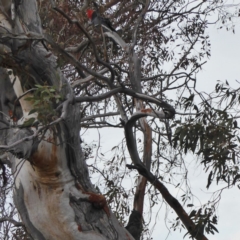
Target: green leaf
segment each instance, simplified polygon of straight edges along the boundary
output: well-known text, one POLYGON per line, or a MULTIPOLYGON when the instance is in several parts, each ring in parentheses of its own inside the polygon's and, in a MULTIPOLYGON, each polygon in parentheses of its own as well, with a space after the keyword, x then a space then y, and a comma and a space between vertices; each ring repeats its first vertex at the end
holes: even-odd
POLYGON ((38 104, 42 101, 39 100, 35 100, 33 104, 33 106, 39 105, 38 104))
POLYGON ((208 182, 206 188, 208 189, 212 182, 212 178, 213 172, 211 171, 208 177, 208 182))
POLYGON ((44 86, 36 84, 35 86, 38 88, 43 88, 44 86))
POLYGON ((26 101, 31 101, 35 98, 31 97, 28 97, 23 99, 26 101))
POLYGON ((32 126, 35 121, 35 118, 31 118, 27 120, 20 126, 21 128, 28 127, 32 126))
POLYGON ((236 164, 235 153, 233 150, 232 156, 232 160, 234 164, 236 164))
POLYGON ((238 173, 234 178, 232 183, 234 186, 236 182, 240 177, 240 175, 238 173))
MULTIPOLYGON (((218 232, 217 228, 212 224, 208 224, 210 225, 208 226, 216 232, 218 232)), ((214 234, 214 233, 213 232, 213 234, 214 234)))
POLYGON ((192 210, 192 211, 189 215, 190 218, 194 217, 196 214, 197 213, 196 210, 192 210))
POLYGON ((33 109, 27 114, 30 115, 34 113, 37 112, 37 109, 33 109))

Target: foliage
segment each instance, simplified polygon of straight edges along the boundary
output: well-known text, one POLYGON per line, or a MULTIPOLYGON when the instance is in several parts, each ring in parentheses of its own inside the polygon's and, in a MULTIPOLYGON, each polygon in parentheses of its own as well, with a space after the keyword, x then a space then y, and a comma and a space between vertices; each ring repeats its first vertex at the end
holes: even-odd
MULTIPOLYGON (((181 182, 186 182, 185 194, 182 199, 183 205, 191 204, 193 196, 187 183, 187 171, 184 158, 188 153, 193 153, 209 173, 206 187, 209 188, 215 179, 216 183, 225 182, 228 187, 237 184, 240 180, 238 149, 239 145, 238 128, 236 107, 239 103, 239 89, 231 89, 228 83, 224 84, 218 82, 214 93, 206 96, 198 92, 196 86, 197 79, 196 75, 211 56, 211 44, 207 29, 210 23, 210 17, 219 18, 223 24, 232 23, 234 18, 238 13, 238 9, 233 13, 227 11, 222 1, 144 1, 125 0, 121 1, 96 1, 99 6, 99 14, 109 18, 117 32, 128 45, 134 42, 134 32, 137 28, 134 50, 141 59, 141 72, 138 80, 141 87, 141 92, 172 104, 179 115, 173 120, 146 119, 153 132, 152 144, 153 154, 151 161, 151 172, 168 187, 173 186, 177 188, 181 182), (143 19, 139 17, 149 2, 149 6, 143 19), (179 178, 174 178, 177 172, 179 178)), ((45 33, 49 35, 57 46, 46 40, 44 46, 58 57, 58 65, 74 90, 76 96, 95 97, 106 93, 115 87, 121 87, 125 89, 134 89, 130 79, 131 70, 128 52, 120 47, 109 38, 103 35, 93 27, 86 17, 84 5, 86 1, 55 1, 58 8, 62 10, 64 14, 54 12, 50 1, 39 1, 39 12, 45 33), (67 19, 76 19, 81 27, 67 19), (93 76, 90 80, 86 80, 89 76, 93 76)), ((136 175, 125 169, 129 157, 126 152, 126 144, 124 140, 119 146, 112 149, 113 154, 111 158, 98 152, 98 147, 84 145, 83 150, 91 175, 100 174, 99 180, 95 183, 100 191, 102 191, 120 221, 126 224, 126 216, 130 214, 132 202, 138 182, 136 175), (133 179, 131 188, 127 189, 124 184, 129 178, 133 179), (95 153, 94 161, 88 160, 95 153)), ((119 92, 121 109, 113 97, 106 98, 102 100, 83 103, 81 107, 82 114, 81 125, 83 130, 93 128, 123 128, 123 124, 119 119, 119 111, 122 110, 128 118, 136 111, 136 105, 133 98, 119 92)), ((32 103, 33 108, 28 114, 37 113, 37 120, 44 125, 48 124, 59 116, 58 106, 67 97, 61 95, 54 86, 43 85, 37 85, 31 96, 24 99, 32 103)), ((213 234, 218 231, 215 226, 217 222, 215 202, 196 208, 192 205, 190 216, 199 228, 204 227, 207 233, 213 234)), ((149 204, 150 208, 164 201, 153 186, 147 186, 146 192, 149 197, 149 204)), ((144 141, 142 137, 143 128, 140 122, 134 126, 137 147, 142 158, 144 153, 144 141)), ((157 112, 158 107, 146 101, 143 106, 157 112)), ((31 126, 36 120, 35 116, 24 123, 24 127, 31 126)), ((172 226, 174 230, 181 225, 178 217, 172 226)), ((87 7, 96 8, 92 1, 87 7)), ((145 238, 151 233, 146 233, 145 238)))
MULTIPOLYGON (((35 85, 36 88, 32 96, 27 97, 23 100, 32 102, 33 109, 29 112, 29 116, 30 115, 34 113, 37 113, 37 117, 38 121, 43 123, 44 125, 49 123, 53 121, 58 115, 57 111, 56 110, 56 106, 63 100, 63 96, 61 96, 55 88, 54 86, 39 85, 35 85)), ((26 121, 23 124, 25 127, 33 124, 36 119, 35 118, 31 118, 26 121)))
POLYGON ((226 81, 226 84, 220 83, 216 84, 216 92, 206 97, 209 99, 206 99, 201 93, 202 101, 199 110, 193 102, 193 95, 188 98, 183 100, 183 105, 187 108, 190 104, 196 111, 195 118, 190 118, 185 122, 180 124, 180 126, 176 129, 173 140, 174 146, 184 150, 185 154, 189 151, 197 154, 202 160, 201 162, 209 173, 207 187, 208 189, 212 182, 215 178, 217 184, 222 181, 226 182, 228 186, 236 184, 239 180, 239 147, 238 126, 236 114, 236 110, 235 110, 239 103, 239 99, 236 99, 239 89, 232 89, 226 81))

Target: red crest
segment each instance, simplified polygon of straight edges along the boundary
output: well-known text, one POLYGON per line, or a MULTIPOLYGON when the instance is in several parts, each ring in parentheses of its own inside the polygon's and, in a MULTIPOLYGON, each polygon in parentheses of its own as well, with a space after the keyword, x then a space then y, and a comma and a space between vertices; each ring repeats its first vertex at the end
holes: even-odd
POLYGON ((88 9, 87 12, 87 17, 90 19, 92 19, 92 15, 94 11, 90 9, 88 9))

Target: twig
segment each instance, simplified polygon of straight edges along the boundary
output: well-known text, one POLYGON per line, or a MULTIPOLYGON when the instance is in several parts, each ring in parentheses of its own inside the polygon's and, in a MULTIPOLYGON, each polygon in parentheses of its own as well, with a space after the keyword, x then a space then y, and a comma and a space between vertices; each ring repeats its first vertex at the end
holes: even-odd
POLYGON ((0 219, 0 223, 7 221, 13 224, 14 226, 19 227, 24 227, 25 226, 22 222, 18 222, 11 218, 7 217, 3 217, 1 218, 0 219))

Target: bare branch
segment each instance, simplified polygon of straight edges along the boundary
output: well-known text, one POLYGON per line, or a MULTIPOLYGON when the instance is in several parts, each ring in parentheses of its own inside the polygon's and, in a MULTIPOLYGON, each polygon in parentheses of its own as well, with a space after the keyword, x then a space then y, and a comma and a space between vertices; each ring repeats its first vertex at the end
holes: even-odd
POLYGON ((15 221, 14 219, 7 217, 4 217, 0 218, 0 223, 7 221, 11 223, 16 227, 24 227, 25 225, 21 222, 15 221))
POLYGON ((148 9, 150 2, 150 0, 146 0, 144 8, 139 17, 136 23, 135 24, 133 34, 131 48, 131 52, 136 44, 137 40, 137 33, 140 22, 142 21, 148 9))
POLYGON ((173 197, 163 183, 162 183, 149 171, 146 168, 143 164, 136 164, 134 165, 128 165, 126 166, 130 169, 135 169, 143 176, 154 186, 157 188, 162 195, 165 200, 174 210, 191 235, 193 237, 197 239, 198 240, 207 240, 207 239, 203 234, 196 226, 176 198, 173 197))
POLYGON ((109 8, 115 5, 120 2, 121 4, 121 0, 114 0, 107 2, 104 6, 104 8, 109 8))
POLYGON ((70 53, 76 53, 82 50, 89 42, 88 40, 83 40, 80 44, 73 46, 65 48, 64 50, 70 53))
MULTIPOLYGON (((74 84, 70 85, 74 88, 82 84, 90 81, 94 79, 94 76, 91 76, 91 75, 83 79, 78 80, 72 83, 74 84)), ((96 74, 101 74, 101 75, 109 71, 107 68, 105 68, 101 70, 96 74)))
POLYGON ((121 114, 118 112, 110 112, 103 114, 99 114, 86 117, 82 118, 81 121, 82 122, 90 120, 97 118, 109 116, 115 116, 121 114))
POLYGON ((56 7, 52 8, 66 18, 69 22, 69 23, 74 24, 83 32, 91 43, 93 48, 96 59, 96 60, 104 66, 108 68, 111 73, 111 77, 108 81, 110 86, 111 84, 114 80, 114 78, 115 74, 113 68, 108 63, 103 61, 98 55, 97 50, 94 43, 92 39, 88 33, 81 25, 77 20, 72 20, 65 12, 60 9, 56 7))
POLYGON ((130 89, 124 88, 122 88, 118 87, 120 88, 115 88, 104 94, 98 96, 92 97, 84 96, 86 97, 76 97, 75 100, 77 102, 91 102, 100 101, 112 96, 118 93, 124 93, 133 97, 136 98, 146 101, 149 101, 156 104, 165 109, 165 115, 167 110, 168 112, 168 114, 164 116, 166 117, 170 117, 171 118, 175 113, 175 111, 173 107, 167 103, 165 102, 150 96, 144 94, 138 93, 130 89))

